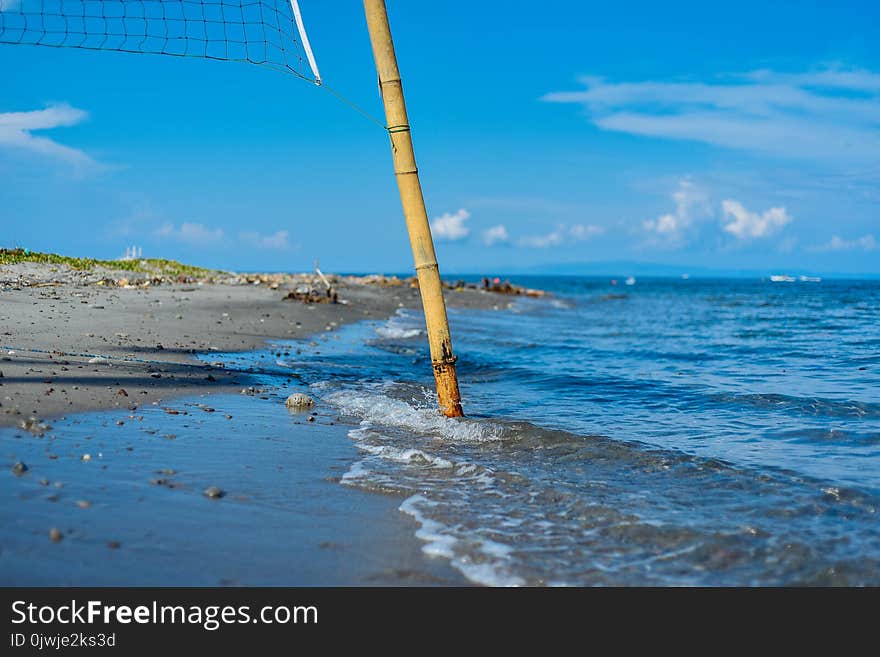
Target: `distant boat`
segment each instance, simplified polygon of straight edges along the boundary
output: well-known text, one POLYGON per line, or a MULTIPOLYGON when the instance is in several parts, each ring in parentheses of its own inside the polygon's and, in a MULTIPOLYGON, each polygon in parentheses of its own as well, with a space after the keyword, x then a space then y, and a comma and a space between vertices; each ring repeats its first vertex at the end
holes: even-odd
POLYGON ((821 282, 821 277, 814 277, 802 275, 798 277, 801 282, 821 282))
POLYGON ((795 282, 796 279, 794 277, 786 275, 771 275, 769 279, 773 282, 795 282))
POLYGON ((635 285, 636 281, 635 277, 631 276, 625 280, 625 284, 629 286, 635 285))

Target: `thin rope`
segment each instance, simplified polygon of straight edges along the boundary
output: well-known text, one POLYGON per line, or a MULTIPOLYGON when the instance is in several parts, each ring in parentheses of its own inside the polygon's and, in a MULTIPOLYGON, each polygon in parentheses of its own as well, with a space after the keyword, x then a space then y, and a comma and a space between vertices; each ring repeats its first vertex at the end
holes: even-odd
POLYGON ((385 123, 378 119, 351 100, 325 83, 323 81, 321 85, 316 85, 326 90, 337 99, 354 110, 373 123, 379 126, 384 130, 388 129, 385 123))

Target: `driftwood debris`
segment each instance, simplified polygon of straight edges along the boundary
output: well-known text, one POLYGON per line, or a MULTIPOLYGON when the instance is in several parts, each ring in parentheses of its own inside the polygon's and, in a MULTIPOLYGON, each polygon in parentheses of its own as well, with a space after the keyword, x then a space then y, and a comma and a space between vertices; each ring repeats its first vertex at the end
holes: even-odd
POLYGON ((499 278, 490 279, 487 277, 482 278, 482 285, 484 289, 490 292, 509 295, 522 295, 530 297, 544 297, 547 293, 543 290, 528 288, 512 284, 506 280, 502 282, 499 278))
MULTIPOLYGON (((477 290, 481 289, 492 293, 519 296, 526 296, 535 298, 546 296, 547 292, 543 290, 529 288, 513 284, 506 280, 502 282, 499 278, 491 279, 484 277, 480 285, 462 280, 450 281, 442 281, 443 288, 454 291, 469 290, 477 290)), ((419 288, 417 277, 410 277, 406 282, 411 288, 419 288)))
POLYGON ((304 303, 338 303, 338 293, 334 287, 329 287, 324 290, 319 290, 315 287, 305 284, 301 284, 287 294, 283 299, 286 300, 298 301, 304 303))

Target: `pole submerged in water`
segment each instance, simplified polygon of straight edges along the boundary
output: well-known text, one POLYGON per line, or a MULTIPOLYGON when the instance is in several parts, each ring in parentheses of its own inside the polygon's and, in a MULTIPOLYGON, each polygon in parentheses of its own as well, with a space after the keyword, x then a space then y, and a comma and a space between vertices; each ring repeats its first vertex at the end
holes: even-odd
POLYGON ((395 171, 414 259, 426 321, 432 364, 441 411, 448 417, 459 417, 463 415, 446 309, 435 251, 417 169, 400 76, 384 0, 364 0, 365 12, 385 109, 387 129, 390 137, 395 171))

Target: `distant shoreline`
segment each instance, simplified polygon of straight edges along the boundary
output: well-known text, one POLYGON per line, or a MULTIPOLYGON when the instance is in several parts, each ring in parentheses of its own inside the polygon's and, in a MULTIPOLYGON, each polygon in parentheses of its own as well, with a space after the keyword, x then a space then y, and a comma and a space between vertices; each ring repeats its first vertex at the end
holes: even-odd
MULTIPOLYGON (((195 359, 197 353, 253 350, 273 340, 300 339, 363 319, 385 319, 401 307, 420 308, 419 291, 396 279, 329 277, 341 303, 305 303, 284 297, 301 286, 324 289, 315 274, 229 274, 204 270, 162 276, 112 269, 102 265, 80 270, 63 263, 23 262, 0 265, 0 348, 0 426, 16 426, 79 411, 122 408, 131 410, 145 404, 205 392, 238 392, 245 380, 236 373, 195 359)), ((506 297, 479 290, 465 289, 447 292, 449 306, 489 308, 508 301, 506 297)))

